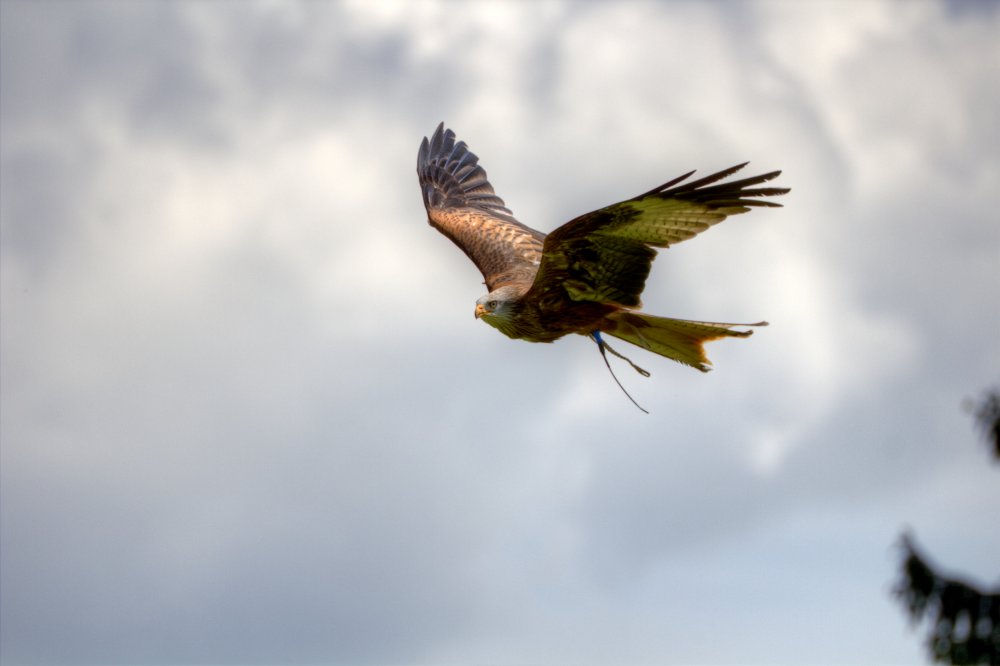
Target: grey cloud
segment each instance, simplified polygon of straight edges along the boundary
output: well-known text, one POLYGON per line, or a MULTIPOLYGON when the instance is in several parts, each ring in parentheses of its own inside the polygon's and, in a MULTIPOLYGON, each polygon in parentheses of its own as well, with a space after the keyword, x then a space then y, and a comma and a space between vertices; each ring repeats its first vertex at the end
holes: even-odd
POLYGON ((873 3, 846 14, 790 5, 403 5, 385 10, 348 4, 40 4, 3 2, 2 283, 2 659, 14 663, 729 661, 914 661, 921 649, 887 594, 895 530, 912 523, 945 560, 983 569, 1000 543, 975 528, 977 508, 996 504, 960 401, 994 379, 999 365, 987 287, 996 279, 992 140, 985 123, 997 101, 982 92, 991 74, 963 66, 996 48, 968 14, 920 4, 900 22, 883 22, 897 6, 873 3), (477 151, 502 197, 525 222, 549 231, 567 218, 695 168, 702 171, 751 157, 755 168, 783 168, 793 191, 780 211, 757 211, 661 255, 645 294, 648 310, 668 315, 773 318, 754 338, 711 346, 717 370, 704 377, 659 359, 630 354, 653 378, 615 369, 652 416, 637 413, 613 384, 589 340, 516 344, 471 320, 481 278, 460 253, 426 224, 412 170, 417 143, 443 118, 477 151), (956 102, 892 123, 897 97, 858 98, 904 69, 913 55, 956 102), (886 161, 899 146, 913 145, 910 163, 886 161), (959 109, 956 134, 940 137, 951 109, 959 109))

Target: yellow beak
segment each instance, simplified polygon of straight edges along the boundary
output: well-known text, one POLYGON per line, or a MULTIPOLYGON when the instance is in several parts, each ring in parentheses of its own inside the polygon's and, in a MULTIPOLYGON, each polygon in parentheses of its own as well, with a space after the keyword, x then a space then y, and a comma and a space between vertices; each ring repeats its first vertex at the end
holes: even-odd
POLYGON ((481 304, 477 303, 475 310, 475 318, 477 319, 487 313, 486 308, 481 304))

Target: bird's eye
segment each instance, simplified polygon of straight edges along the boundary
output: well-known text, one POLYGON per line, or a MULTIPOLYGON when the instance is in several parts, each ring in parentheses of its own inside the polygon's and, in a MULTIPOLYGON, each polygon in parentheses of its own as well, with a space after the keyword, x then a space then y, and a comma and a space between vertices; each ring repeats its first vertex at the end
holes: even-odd
POLYGON ((492 311, 496 309, 498 305, 498 301, 496 300, 490 300, 487 304, 488 309, 492 311))

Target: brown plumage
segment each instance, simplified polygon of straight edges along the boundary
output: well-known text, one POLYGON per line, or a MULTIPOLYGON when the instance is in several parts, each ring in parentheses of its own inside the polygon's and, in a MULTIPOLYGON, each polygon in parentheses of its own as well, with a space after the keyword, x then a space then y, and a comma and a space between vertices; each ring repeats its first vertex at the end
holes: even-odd
POLYGON ((418 152, 417 171, 429 222, 458 245, 481 270, 490 293, 477 300, 476 315, 511 338, 547 343, 573 332, 593 337, 603 353, 608 347, 599 334, 603 332, 705 372, 710 368, 701 344, 722 337, 748 337, 753 331, 732 329, 736 326, 766 325, 699 322, 650 316, 636 311, 641 305, 640 297, 658 249, 689 239, 732 215, 747 212, 752 207, 780 207, 777 203, 758 198, 786 194, 789 189, 757 186, 778 176, 780 171, 727 182, 719 182, 741 169, 745 163, 685 184, 692 171, 638 196, 577 217, 547 235, 521 224, 495 193, 475 155, 441 123, 430 139, 424 138, 418 152))

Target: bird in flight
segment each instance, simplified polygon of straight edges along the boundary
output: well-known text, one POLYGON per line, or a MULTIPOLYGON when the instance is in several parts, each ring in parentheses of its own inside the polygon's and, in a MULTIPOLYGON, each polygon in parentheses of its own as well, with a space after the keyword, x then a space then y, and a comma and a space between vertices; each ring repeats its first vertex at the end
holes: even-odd
POLYGON ((763 326, 767 323, 741 324, 705 322, 653 316, 639 311, 642 292, 658 248, 665 248, 691 238, 732 215, 748 212, 751 207, 781 207, 778 203, 759 198, 786 194, 787 188, 757 187, 782 173, 775 171, 748 178, 721 182, 744 167, 745 163, 687 183, 692 171, 633 198, 586 213, 545 234, 518 222, 492 187, 476 155, 441 122, 429 140, 425 136, 418 150, 417 172, 429 223, 459 246, 483 274, 488 293, 477 300, 474 315, 511 338, 548 343, 574 332, 594 339, 610 371, 606 351, 624 360, 646 377, 650 374, 610 347, 601 334, 610 335, 657 354, 705 372, 710 366, 702 343, 724 337, 749 337, 753 331, 734 329, 738 326, 763 326))

